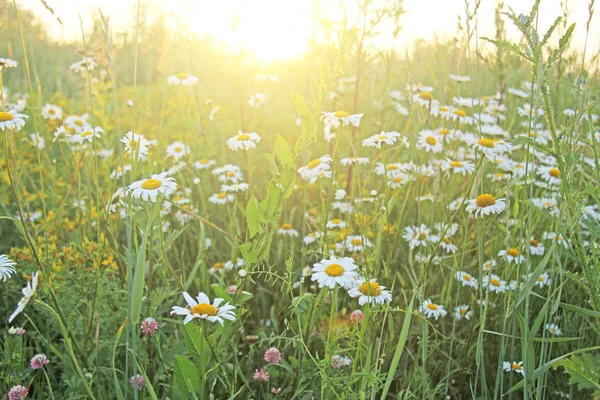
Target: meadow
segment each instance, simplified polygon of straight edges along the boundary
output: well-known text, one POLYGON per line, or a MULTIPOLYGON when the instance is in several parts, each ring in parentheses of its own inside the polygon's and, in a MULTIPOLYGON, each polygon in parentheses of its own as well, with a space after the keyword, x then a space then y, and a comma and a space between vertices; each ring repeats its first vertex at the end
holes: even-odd
POLYGON ((412 51, 382 50, 372 44, 383 27, 395 26, 390 37, 401 35, 402 1, 363 0, 355 17, 315 19, 314 36, 306 53, 289 60, 261 62, 248 52, 231 50, 138 9, 126 34, 113 31, 108 16, 97 14, 93 29, 65 44, 50 39, 32 13, 0 0, 1 169, 0 174, 0 395, 11 400, 24 399, 573 399, 600 398, 600 127, 598 97, 598 53, 572 48, 573 23, 590 27, 595 1, 590 1, 588 21, 571 21, 566 10, 547 31, 537 31, 538 0, 528 15, 517 15, 498 1, 494 38, 478 35, 478 2, 466 1, 455 39, 413 43, 412 51), (507 39, 508 24, 520 31, 520 40, 507 39))

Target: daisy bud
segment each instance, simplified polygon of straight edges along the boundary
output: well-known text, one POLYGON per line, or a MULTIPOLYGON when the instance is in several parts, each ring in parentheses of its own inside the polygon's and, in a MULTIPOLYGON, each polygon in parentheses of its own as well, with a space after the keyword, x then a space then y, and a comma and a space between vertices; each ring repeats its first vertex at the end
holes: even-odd
POLYGON ((247 276, 247 272, 245 270, 241 269, 238 273, 241 278, 245 278, 247 276))
POLYGON ((346 196, 347 194, 345 190, 341 189, 340 189, 336 191, 335 195, 335 199, 338 200, 343 200, 346 196))
POLYGON ((370 192, 371 196, 375 197, 376 196, 378 195, 378 191, 376 190, 371 190, 370 192))

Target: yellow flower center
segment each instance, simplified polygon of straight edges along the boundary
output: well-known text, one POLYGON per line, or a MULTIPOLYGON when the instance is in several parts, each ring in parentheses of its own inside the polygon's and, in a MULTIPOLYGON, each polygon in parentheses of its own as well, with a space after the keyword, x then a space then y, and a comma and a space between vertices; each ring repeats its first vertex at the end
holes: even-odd
POLYGON ((361 285, 359 289, 362 294, 366 296, 370 296, 375 297, 380 295, 382 291, 379 284, 375 282, 366 282, 362 284, 361 285))
POLYGON ((395 170, 399 169, 400 168, 396 165, 388 165, 387 168, 388 171, 395 170))
POLYGON ((202 303, 192 307, 191 310, 192 314, 213 316, 217 315, 217 310, 215 307, 210 304, 206 303, 202 303))
POLYGON ((200 162, 198 163, 205 165, 209 163, 209 160, 207 159, 202 159, 198 161, 200 162))
POLYGON ((250 140, 250 135, 246 134, 240 134, 237 136, 237 140, 240 141, 246 141, 250 140))
POLYGON ((433 146, 437 144, 437 140, 432 136, 427 136, 425 140, 428 145, 433 146))
POLYGON ((141 187, 144 189, 150 190, 154 190, 160 187, 161 185, 161 181, 156 179, 147 179, 142 183, 141 187))
POLYGON ((518 257, 520 253, 519 252, 517 249, 513 248, 509 248, 508 253, 507 251, 508 255, 509 255, 513 257, 518 257))
POLYGON ((450 134, 450 130, 446 129, 447 128, 443 128, 439 130, 438 133, 442 135, 446 135, 450 134))
POLYGON ((460 109, 457 109, 453 111, 454 114, 460 117, 466 117, 466 112, 460 109))
POLYGON ((81 132, 80 136, 83 137, 91 136, 92 134, 92 132, 90 131, 86 131, 82 133, 81 132))
POLYGON ((174 148, 174 152, 178 153, 182 151, 183 149, 182 147, 178 146, 174 148))
POLYGON ((444 106, 440 107, 439 106, 439 111, 445 112, 449 111, 449 108, 444 106))
POLYGON ((436 304, 430 303, 428 305, 427 303, 427 308, 434 311, 438 310, 439 308, 436 304))
POLYGON ((325 268, 325 272, 327 275, 335 277, 340 276, 344 273, 344 269, 341 265, 337 264, 330 264, 325 268))
POLYGON ((501 285, 500 281, 497 279, 493 278, 491 279, 490 280, 490 284, 494 285, 492 286, 500 287, 501 285))
POLYGON ((378 135, 378 139, 382 141, 383 141, 387 139, 387 136, 385 135, 378 135))
POLYGON ((513 370, 521 370, 522 368, 522 366, 520 364, 516 363, 512 363, 512 366, 513 370))
POLYGON ((555 178, 560 178, 560 171, 556 168, 551 168, 548 172, 550 176, 554 177, 555 178))
POLYGON ((492 195, 488 194, 483 194, 479 196, 478 196, 476 200, 476 202, 477 206, 482 208, 494 205, 496 203, 495 199, 492 195))
POLYGON ((227 177, 234 177, 235 175, 235 173, 231 171, 228 171, 226 174, 227 177))
POLYGON ((431 93, 427 92, 422 92, 419 94, 419 98, 423 100, 429 101, 433 100, 433 95, 431 93))
POLYGON ((350 116, 351 115, 347 112, 343 111, 337 111, 335 112, 334 112, 333 116, 337 118, 346 118, 350 116))
POLYGON ((460 168, 461 168, 465 165, 462 162, 458 161, 452 161, 450 164, 451 167, 460 168))
POLYGON ((218 262, 213 265, 214 270, 215 269, 222 269, 224 268, 224 264, 220 262, 218 262))
POLYGON ((313 169, 320 165, 321 164, 321 160, 319 159, 314 159, 308 163, 308 169, 313 169))
POLYGON ((217 196, 218 199, 225 199, 227 195, 224 193, 219 193, 217 196))
POLYGON ((479 145, 483 147, 492 148, 496 147, 495 146, 494 140, 493 142, 492 140, 485 138, 481 138, 478 142, 479 145))
POLYGON ((51 108, 52 109, 48 109, 48 114, 53 115, 57 112, 55 110, 51 108))
POLYGON ((14 118, 14 117, 11 113, 7 112, 0 112, 0 122, 4 122, 13 120, 14 118))
POLYGON ((537 279, 538 282, 544 282, 545 280, 543 276, 539 276, 537 279))
POLYGON ((399 183, 403 182, 403 178, 401 177, 397 177, 393 179, 394 184, 395 183, 399 183))
POLYGON ((451 244, 451 241, 446 235, 444 238, 443 236, 443 240, 446 244, 450 245, 448 244, 451 244))
POLYGON ((292 228, 291 224, 285 223, 281 226, 281 229, 286 230, 291 230, 292 228))
POLYGON ((490 98, 487 96, 482 96, 481 99, 483 101, 489 101, 490 98))
POLYGON ((334 224, 338 224, 340 223, 340 219, 332 219, 331 223, 332 222, 334 224))
POLYGON ((459 311, 462 316, 466 315, 467 311, 468 313, 468 308, 461 308, 460 311, 459 311))
POLYGON ((467 281, 471 281, 472 279, 472 277, 468 274, 463 274, 463 279, 467 281))
POLYGON ((188 78, 188 74, 186 73, 180 73, 176 75, 177 78, 181 80, 188 78))
POLYGON ((538 242, 537 240, 533 239, 530 240, 530 245, 534 247, 537 247, 539 243, 538 242))
POLYGON ((362 239, 358 238, 355 238, 351 240, 351 242, 354 246, 358 246, 362 245, 362 239))

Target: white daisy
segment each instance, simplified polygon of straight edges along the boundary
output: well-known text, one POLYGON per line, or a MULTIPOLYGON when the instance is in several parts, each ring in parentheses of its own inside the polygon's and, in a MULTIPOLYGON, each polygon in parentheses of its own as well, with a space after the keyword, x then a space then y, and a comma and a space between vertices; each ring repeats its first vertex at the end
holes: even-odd
POLYGON ((331 165, 332 159, 330 155, 326 155, 319 158, 313 160, 309 162, 307 166, 304 166, 298 169, 298 173, 300 174, 302 178, 311 182, 315 182, 320 177, 323 172, 329 172, 331 168, 330 163, 331 165))
POLYGON ((561 336, 562 334, 562 332, 560 328, 556 324, 552 323, 549 323, 545 325, 545 329, 553 335, 556 336, 561 336))
POLYGON ((504 142, 500 140, 494 140, 482 137, 478 139, 477 138, 473 138, 469 140, 469 145, 479 151, 485 154, 488 158, 493 159, 498 156, 504 154, 509 149, 504 142))
POLYGON ((392 297, 389 291, 385 290, 385 286, 380 286, 374 278, 367 282, 363 277, 354 282, 353 286, 349 289, 348 293, 352 298, 358 297, 358 301, 361 306, 367 303, 374 305, 377 304, 381 304, 391 301, 392 297))
MULTIPOLYGON (((387 132, 382 131, 381 133, 374 135, 369 138, 363 140, 361 144, 365 147, 375 147, 379 149, 384 144, 392 145, 398 141, 401 135, 397 131, 387 132)), ((408 147, 408 142, 405 137, 401 140, 405 146, 408 147)))
POLYGON ((434 131, 428 130, 424 130, 419 133, 419 137, 417 143, 417 148, 423 149, 427 152, 439 153, 443 150, 442 141, 440 137, 436 135, 434 131))
POLYGON ((13 267, 17 264, 15 262, 11 260, 5 255, 0 255, 0 280, 5 281, 10 278, 12 274, 16 272, 15 268, 13 267))
POLYGON ((171 85, 181 86, 186 87, 190 87, 196 85, 198 82, 198 78, 189 74, 185 73, 181 73, 176 75, 168 77, 168 84, 171 85))
POLYGON ((223 325, 224 319, 235 322, 236 316, 234 310, 236 308, 228 303, 222 306, 219 305, 225 300, 221 298, 215 298, 211 305, 207 295, 201 292, 197 295, 196 299, 192 298, 187 292, 183 292, 183 296, 190 308, 186 308, 175 306, 172 307, 171 315, 185 315, 184 324, 188 323, 194 319, 204 319, 213 323, 218 322, 223 325))
POLYGON ((338 126, 345 125, 352 125, 358 127, 363 114, 350 114, 344 111, 338 111, 334 112, 322 112, 322 118, 327 126, 328 125, 338 126))
POLYGON ((352 252, 362 252, 366 246, 367 249, 373 246, 369 239, 363 237, 359 235, 348 235, 345 240, 345 244, 347 251, 352 252))
POLYGON ((408 242, 411 249, 417 247, 422 246, 426 247, 428 242, 430 241, 430 229, 426 225, 422 224, 419 226, 411 226, 405 227, 405 232, 402 237, 408 242))
POLYGON ((61 120, 63 116, 63 112, 62 108, 56 105, 50 104, 46 104, 42 107, 41 111, 41 115, 44 119, 55 120, 61 120))
POLYGON ((514 371, 522 375, 524 374, 523 366, 523 362, 515 362, 517 361, 511 362, 506 361, 503 363, 503 367, 504 371, 514 371))
POLYGON ((151 178, 133 182, 126 190, 131 194, 133 198, 141 198, 146 201, 156 202, 157 197, 160 194, 167 197, 178 189, 175 179, 171 177, 168 177, 168 172, 163 172, 159 174, 152 174, 151 178))
POLYGON ((247 183, 236 183, 238 184, 226 185, 222 185, 221 190, 224 193, 231 193, 244 192, 248 190, 249 186, 247 183))
POLYGON ((455 320, 459 320, 463 319, 470 320, 471 317, 473 312, 469 309, 469 305, 460 305, 456 307, 455 308, 455 320))
POLYGON ((560 177, 560 173, 559 169, 555 167, 546 166, 542 166, 538 168, 537 172, 540 177, 551 185, 559 185, 561 181, 560 177))
POLYGON ((257 93, 252 95, 251 95, 248 101, 249 106, 253 108, 260 108, 264 103, 266 95, 263 93, 257 93))
POLYGON ((525 258, 524 256, 520 255, 520 253, 517 249, 513 248, 509 248, 508 250, 503 250, 499 251, 498 256, 506 261, 506 262, 511 263, 520 264, 524 263, 526 259, 525 258))
POLYGON ((8 69, 11 68, 16 68, 18 65, 17 61, 7 58, 0 58, 0 70, 2 70, 4 68, 8 69))
POLYGON ((317 231, 310 233, 303 238, 303 242, 307 245, 309 245, 315 243, 317 239, 321 237, 321 233, 317 231))
POLYGON ((294 229, 293 229, 292 225, 288 223, 285 223, 281 225, 282 226, 278 229, 278 233, 283 236, 296 237, 299 235, 298 231, 294 229))
POLYGON ((5 131, 5 130, 14 131, 19 131, 23 128, 28 117, 27 115, 19 114, 17 111, 11 110, 7 112, 0 111, 0 130, 5 131))
POLYGON ((478 283, 476 278, 475 278, 470 274, 466 272, 462 271, 459 271, 455 273, 455 279, 462 283, 463 286, 468 286, 473 288, 477 288, 478 287, 478 283))
POLYGON ((423 314, 428 318, 434 317, 437 321, 439 317, 445 317, 447 314, 447 312, 442 305, 438 305, 434 303, 429 299, 426 299, 420 306, 419 311, 423 314))
POLYGON ((187 145, 179 141, 175 141, 166 148, 167 157, 170 157, 177 161, 186 156, 190 154, 190 147, 187 145))
POLYGON ((356 267, 353 259, 348 257, 340 258, 331 255, 330 260, 324 259, 319 263, 315 263, 313 266, 312 281, 317 281, 320 288, 327 287, 331 289, 335 287, 336 283, 344 288, 348 288, 355 282, 357 265, 356 267))
POLYGON ((530 248, 530 253, 534 255, 544 255, 545 249, 545 248, 544 244, 538 241, 533 237, 532 238, 531 236, 529 250, 530 248))
POLYGON ((29 136, 31 140, 33 145, 39 149, 37 150, 44 150, 45 146, 45 141, 43 137, 37 133, 31 133, 29 136))
POLYGON ((254 132, 248 133, 244 133, 240 130, 237 135, 227 140, 227 144, 230 149, 234 151, 241 150, 239 149, 247 150, 256 148, 256 144, 260 142, 261 138, 259 135, 254 132))
POLYGON ((136 133, 132 131, 128 131, 121 141, 125 146, 125 152, 129 154, 130 158, 136 156, 139 161, 148 154, 149 141, 141 134, 136 133))
POLYGON ((482 278, 482 283, 483 287, 488 289, 493 292, 498 293, 504 293, 507 289, 507 285, 505 281, 500 279, 499 275, 491 274, 492 275, 487 275, 482 278))
POLYGON ((328 229, 343 228, 347 225, 346 224, 343 220, 336 218, 333 219, 327 222, 326 226, 328 229))
POLYGON ((231 194, 221 193, 217 193, 215 194, 214 194, 209 197, 209 201, 214 204, 223 205, 234 201, 235 200, 235 196, 231 194))
POLYGON ((201 159, 201 160, 194 162, 193 166, 194 168, 199 170, 203 169, 207 169, 216 164, 216 162, 215 160, 205 159, 201 159))
POLYGON ((441 161, 441 167, 442 171, 452 170, 452 172, 457 173, 461 173, 463 176, 468 173, 469 174, 473 173, 475 166, 474 164, 468 161, 453 161, 449 159, 441 161))
POLYGON ((368 164, 370 159, 367 157, 348 157, 340 159, 340 162, 342 165, 347 166, 355 164, 360 165, 364 165, 368 164))
POLYGON ((38 280, 38 276, 39 272, 35 272, 37 273, 32 274, 31 281, 28 282, 25 288, 22 289, 23 298, 20 300, 16 309, 9 317, 8 322, 10 323, 18 314, 22 312, 28 303, 35 293, 37 288, 38 280))
POLYGON ((467 201, 467 205, 466 210, 470 212, 475 212, 475 217, 484 216, 494 214, 498 214, 505 210, 506 205, 504 201, 504 198, 496 199, 490 194, 482 194, 475 199, 471 199, 467 201))

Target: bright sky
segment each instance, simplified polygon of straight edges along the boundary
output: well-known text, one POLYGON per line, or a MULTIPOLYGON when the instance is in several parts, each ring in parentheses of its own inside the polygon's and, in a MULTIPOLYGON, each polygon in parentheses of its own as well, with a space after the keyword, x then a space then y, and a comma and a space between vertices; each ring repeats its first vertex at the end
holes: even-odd
MULTIPOLYGON (((262 59, 286 59, 302 53, 312 33, 311 14, 314 0, 172 0, 162 3, 172 21, 179 17, 189 31, 202 36, 210 36, 232 47, 240 45, 262 59), (235 12, 241 19, 236 31, 232 32, 232 16, 235 12)), ((62 27, 43 6, 40 0, 17 0, 18 4, 35 11, 54 38, 71 41, 80 39, 79 13, 81 13, 85 28, 90 28, 92 21, 92 13, 99 8, 110 17, 113 30, 122 31, 134 26, 136 0, 46 0, 63 22, 62 27)), ((405 0, 404 7, 408 12, 401 20, 402 32, 396 45, 402 48, 417 38, 431 39, 435 36, 453 36, 456 31, 458 15, 464 16, 465 0, 405 0)), ((585 23, 588 17, 587 0, 569 0, 570 22, 577 22, 573 43, 582 50, 585 36, 585 23)), ((478 14, 479 36, 494 36, 494 11, 496 0, 483 0, 478 14)), ((560 0, 542 0, 539 19, 540 30, 544 31, 561 13, 560 0)), ((600 8, 592 20, 588 54, 598 51, 600 43, 600 8)), ((505 0, 505 5, 513 8, 517 13, 528 13, 534 0, 505 0)), ((320 0, 332 5, 327 9, 329 15, 335 15, 340 0, 320 0)), ((506 25, 510 36, 517 34, 508 21, 506 25)), ((142 4, 159 4, 160 0, 141 0, 142 4)), ((382 39, 381 44, 388 47, 391 43, 390 39, 382 39)), ((354 5, 354 0, 343 0, 354 5)))

